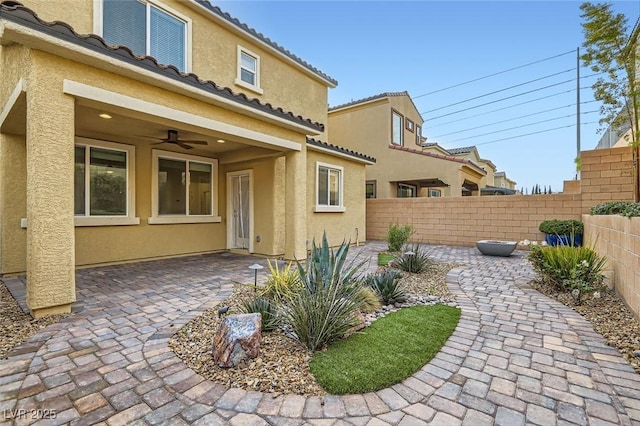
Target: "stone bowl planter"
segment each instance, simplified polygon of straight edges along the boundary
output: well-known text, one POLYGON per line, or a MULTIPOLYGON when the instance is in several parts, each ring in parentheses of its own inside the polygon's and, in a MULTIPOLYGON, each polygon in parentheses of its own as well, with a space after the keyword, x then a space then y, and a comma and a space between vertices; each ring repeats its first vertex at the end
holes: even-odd
POLYGON ((516 248, 518 242, 512 241, 481 240, 476 242, 476 246, 483 255, 509 257, 516 248))

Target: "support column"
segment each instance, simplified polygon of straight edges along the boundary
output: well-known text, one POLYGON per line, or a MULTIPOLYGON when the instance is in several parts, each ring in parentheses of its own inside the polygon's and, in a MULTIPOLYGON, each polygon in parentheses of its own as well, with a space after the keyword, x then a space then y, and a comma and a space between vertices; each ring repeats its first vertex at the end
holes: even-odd
POLYGON ((43 72, 30 82, 27 92, 27 127, 26 131, 27 153, 26 159, 27 177, 27 304, 36 318, 49 314, 69 312, 71 303, 75 301, 75 256, 74 213, 74 99, 62 93, 62 87, 59 81, 48 81, 43 72))
POLYGON ((306 206, 307 202, 306 147, 304 144, 301 151, 293 151, 286 154, 285 175, 285 191, 286 195, 285 206, 285 258, 302 260, 306 259, 307 222, 306 217, 307 210, 306 206))

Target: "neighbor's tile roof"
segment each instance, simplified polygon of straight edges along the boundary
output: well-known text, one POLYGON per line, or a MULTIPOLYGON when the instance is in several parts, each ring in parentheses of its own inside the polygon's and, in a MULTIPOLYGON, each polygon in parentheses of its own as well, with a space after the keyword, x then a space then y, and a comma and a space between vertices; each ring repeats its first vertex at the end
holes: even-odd
POLYGON ((150 56, 139 56, 135 54, 126 46, 116 46, 110 45, 101 37, 94 34, 85 35, 77 33, 69 24, 60 21, 46 22, 39 18, 35 12, 16 1, 2 1, 0 5, 0 18, 8 20, 55 37, 106 55, 118 60, 126 62, 199 89, 222 97, 232 101, 305 126, 315 130, 324 131, 324 125, 274 106, 269 103, 263 103, 255 98, 250 98, 243 93, 236 93, 227 87, 222 87, 210 80, 202 80, 194 73, 183 73, 174 66, 159 64, 157 60, 150 56))
POLYGON ((196 0, 198 3, 243 31, 257 38, 291 59, 334 85, 339 84, 336 80, 311 65, 283 47, 279 45, 261 33, 250 27, 236 18, 232 17, 229 13, 223 11, 217 6, 212 5, 208 0, 196 0))
POLYGON ((312 137, 307 137, 307 143, 314 146, 327 149, 343 154, 356 158, 375 163, 376 159, 375 158, 352 150, 342 147, 325 142, 311 138, 312 137))
POLYGON ((361 99, 342 104, 335 106, 329 108, 329 112, 330 111, 342 108, 359 104, 372 101, 378 99, 395 96, 405 96, 403 95, 410 96, 406 90, 402 92, 389 92, 381 93, 376 95, 361 99))
POLYGON ((459 163, 466 164, 471 166, 480 172, 486 175, 486 171, 474 162, 470 160, 458 157, 451 155, 445 155, 402 146, 399 146, 390 144, 389 148, 408 152, 421 155, 459 163))
POLYGON ((472 152, 475 148, 475 146, 467 146, 469 147, 464 147, 447 149, 447 151, 454 155, 459 154, 467 153, 472 152))

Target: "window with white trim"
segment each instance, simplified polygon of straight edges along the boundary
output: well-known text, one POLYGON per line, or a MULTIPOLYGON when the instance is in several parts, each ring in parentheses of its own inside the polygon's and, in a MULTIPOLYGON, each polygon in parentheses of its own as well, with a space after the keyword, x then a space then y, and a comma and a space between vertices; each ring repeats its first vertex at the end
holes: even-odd
POLYGON ((216 159, 158 150, 153 150, 153 162, 152 197, 153 211, 148 223, 180 223, 219 222, 221 218, 217 217, 217 176, 218 164, 216 159))
POLYGON ((235 80, 235 84, 244 87, 261 94, 264 93, 260 87, 260 56, 245 48, 238 46, 237 53, 237 76, 235 80))
POLYGON ((77 138, 74 150, 74 214, 78 225, 136 224, 133 194, 134 182, 134 146, 82 138, 77 138))
POLYGON ((429 196, 432 197, 441 197, 441 190, 439 189, 429 189, 429 196))
POLYGON ((316 207, 315 211, 345 211, 343 203, 343 175, 344 171, 343 167, 317 162, 316 165, 316 207))
POLYGON ((404 117, 400 114, 392 110, 392 131, 391 140, 392 144, 402 146, 403 144, 403 139, 404 127, 403 125, 404 117))
POLYGON ((148 1, 140 0, 133 1, 111 0, 102 0, 103 4, 102 36, 109 44, 128 46, 136 55, 149 55, 157 59, 159 63, 176 66, 180 71, 186 71, 188 67, 188 40, 189 22, 166 9, 148 1))

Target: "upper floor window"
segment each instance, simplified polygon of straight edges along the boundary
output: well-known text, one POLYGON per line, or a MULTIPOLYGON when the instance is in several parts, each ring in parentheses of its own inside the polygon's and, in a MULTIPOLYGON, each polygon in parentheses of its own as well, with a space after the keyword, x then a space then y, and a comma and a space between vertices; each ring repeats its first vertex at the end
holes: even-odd
POLYGON ((260 57, 256 54, 242 47, 238 46, 237 71, 237 76, 234 83, 261 94, 264 93, 260 87, 260 57))
POLYGON ((416 125, 416 145, 421 146, 422 146, 422 142, 421 127, 416 125))
POLYGON ((102 0, 103 4, 102 27, 102 36, 110 44, 128 46, 136 55, 149 55, 157 59, 159 63, 176 66, 180 71, 186 71, 188 67, 188 37, 189 23, 187 19, 179 17, 164 7, 160 7, 147 1, 137 0, 102 0))
POLYGON ((317 162, 316 165, 316 212, 344 212, 345 210, 343 203, 343 167, 317 162))
POLYGON ((403 125, 404 117, 398 113, 392 110, 392 144, 403 146, 403 137, 404 129, 403 125))
POLYGON ((411 120, 407 118, 406 121, 406 126, 407 130, 411 131, 412 133, 414 130, 414 122, 411 120))

